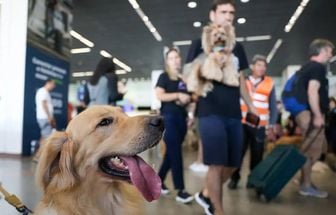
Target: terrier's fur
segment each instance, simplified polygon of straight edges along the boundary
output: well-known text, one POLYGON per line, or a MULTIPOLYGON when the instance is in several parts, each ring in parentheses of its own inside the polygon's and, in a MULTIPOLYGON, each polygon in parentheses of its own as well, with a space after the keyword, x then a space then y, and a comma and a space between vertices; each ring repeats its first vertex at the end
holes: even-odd
POLYGON ((234 62, 234 55, 231 53, 235 45, 235 38, 234 27, 231 25, 227 25, 223 27, 212 24, 203 28, 202 41, 202 45, 204 52, 204 54, 199 55, 192 63, 185 66, 186 79, 188 90, 199 96, 206 96, 207 93, 213 89, 213 85, 212 81, 216 81, 225 84, 225 85, 239 87, 239 75, 237 66, 234 62), (225 47, 219 52, 214 51, 213 48, 218 44, 219 44, 225 47))

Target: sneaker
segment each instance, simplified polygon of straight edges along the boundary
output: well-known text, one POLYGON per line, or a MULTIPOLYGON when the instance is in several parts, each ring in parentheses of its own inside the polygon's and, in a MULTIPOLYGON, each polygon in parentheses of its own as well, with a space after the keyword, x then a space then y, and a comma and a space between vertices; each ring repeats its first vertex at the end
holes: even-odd
POLYGON ((213 207, 211 204, 210 207, 206 209, 205 210, 206 215, 214 215, 215 214, 214 211, 213 207))
POLYGON ((195 172, 207 172, 208 170, 208 166, 205 165, 201 163, 193 162, 195 163, 193 163, 189 166, 189 170, 190 169, 195 172))
POLYGON ((192 200, 193 202, 194 197, 187 192, 183 190, 179 190, 181 191, 178 191, 178 193, 175 199, 176 199, 177 202, 180 202, 186 204, 191 202, 192 200))
POLYGON ((196 169, 198 165, 198 163, 197 162, 193 162, 189 167, 190 170, 194 171, 194 169, 196 169))
POLYGON ((203 207, 204 210, 207 215, 213 215, 214 213, 214 211, 213 206, 210 200, 210 198, 205 197, 202 193, 202 191, 195 194, 195 199, 198 204, 203 207))
POLYGON ((304 196, 308 196, 320 198, 326 198, 328 197, 328 193, 324 191, 319 190, 316 188, 312 186, 311 186, 307 188, 305 187, 301 187, 299 193, 304 196))
POLYGON ((164 185, 166 184, 162 184, 161 190, 161 194, 164 195, 166 195, 170 193, 170 190, 164 185))
POLYGON ((228 188, 232 190, 233 190, 237 189, 238 185, 238 181, 234 180, 231 179, 229 183, 228 184, 228 188))

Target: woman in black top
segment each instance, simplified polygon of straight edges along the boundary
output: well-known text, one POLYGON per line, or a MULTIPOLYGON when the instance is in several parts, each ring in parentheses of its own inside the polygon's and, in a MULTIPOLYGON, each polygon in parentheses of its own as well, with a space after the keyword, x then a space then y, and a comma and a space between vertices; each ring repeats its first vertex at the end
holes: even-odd
MULTIPOLYGON (((158 173, 163 183, 170 168, 172 171, 172 175, 175 188, 178 192, 176 197, 176 201, 184 203, 187 203, 193 200, 193 196, 184 191, 183 165, 182 150, 182 145, 187 129, 187 118, 186 105, 190 102, 191 96, 187 93, 185 84, 181 78, 181 57, 178 50, 173 48, 166 53, 165 60, 166 65, 165 72, 160 75, 155 90, 157 98, 161 101, 161 105, 160 114, 164 117, 165 129, 164 139, 166 146, 166 152, 164 156, 163 162, 158 173)), ((162 182, 162 194, 167 194, 170 192, 162 182)))

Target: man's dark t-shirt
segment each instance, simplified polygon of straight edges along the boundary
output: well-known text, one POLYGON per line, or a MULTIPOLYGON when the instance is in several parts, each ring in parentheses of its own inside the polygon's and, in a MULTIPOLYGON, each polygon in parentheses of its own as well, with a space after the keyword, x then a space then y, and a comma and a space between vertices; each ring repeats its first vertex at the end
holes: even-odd
POLYGON ((329 88, 328 84, 328 80, 326 77, 327 72, 326 67, 322 64, 314 61, 310 61, 301 68, 298 72, 298 77, 297 88, 305 89, 304 90, 304 92, 296 96, 298 96, 298 100, 303 103, 309 104, 308 99, 308 85, 310 80, 315 80, 319 82, 320 84, 319 93, 318 91, 319 96, 320 106, 321 112, 325 114, 328 112, 329 104, 328 92, 329 88))
MULTIPOLYGON (((197 106, 197 114, 199 117, 211 115, 213 114, 231 118, 241 119, 240 98, 240 88, 228 86, 218 82, 213 81, 214 87, 212 91, 208 93, 206 97, 200 97, 197 106)), ((238 62, 238 71, 240 71, 248 68, 248 63, 245 51, 242 45, 238 42, 236 42, 233 53, 236 58, 238 62)), ((200 39, 193 41, 189 51, 186 62, 189 63, 193 61, 199 54, 203 53, 201 41, 200 39)))
MULTIPOLYGON (((187 91, 186 86, 184 82, 180 80, 171 80, 166 72, 163 72, 159 77, 156 87, 159 87, 164 89, 166 93, 173 93, 178 92, 187 93, 187 91)), ((184 106, 178 105, 177 105, 175 101, 172 101, 168 102, 161 102, 161 108, 160 110, 162 114, 181 114, 186 115, 186 110, 184 106)))

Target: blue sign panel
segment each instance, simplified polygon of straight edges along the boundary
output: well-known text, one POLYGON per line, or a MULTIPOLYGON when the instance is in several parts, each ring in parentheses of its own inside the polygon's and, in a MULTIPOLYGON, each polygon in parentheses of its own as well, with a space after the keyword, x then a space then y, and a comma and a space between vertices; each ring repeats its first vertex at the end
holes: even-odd
POLYGON ((24 99, 24 109, 23 132, 23 146, 22 155, 30 155, 32 150, 31 149, 32 144, 34 144, 40 139, 40 132, 36 118, 36 111, 35 96, 37 89, 43 86, 46 80, 50 78, 55 80, 56 86, 54 90, 50 92, 54 108, 54 116, 56 120, 56 124, 57 130, 65 130, 67 123, 67 106, 68 98, 69 76, 70 63, 57 57, 27 44, 26 63, 25 86, 24 99))

